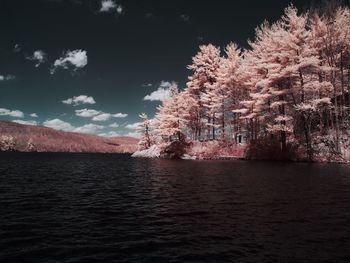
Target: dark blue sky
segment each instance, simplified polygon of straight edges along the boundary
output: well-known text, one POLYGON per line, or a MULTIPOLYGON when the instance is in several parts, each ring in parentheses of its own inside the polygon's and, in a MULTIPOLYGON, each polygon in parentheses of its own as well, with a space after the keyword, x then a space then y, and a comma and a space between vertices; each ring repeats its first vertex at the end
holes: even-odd
MULTIPOLYGON (((266 19, 270 21, 278 19, 290 1, 279 0, 271 1, 182 1, 128 0, 111 2, 107 0, 103 10, 101 0, 0 0, 0 93, 0 119, 34 121, 40 124, 45 123, 53 127, 63 127, 67 130, 73 130, 88 124, 83 131, 102 133, 114 132, 120 134, 134 132, 124 126, 137 122, 139 112, 146 112, 152 117, 160 101, 144 101, 143 98, 157 89, 162 81, 176 81, 183 88, 190 73, 186 68, 197 51, 200 44, 212 43, 223 47, 231 41, 237 42, 241 47, 246 47, 248 38, 254 37, 254 28, 266 19), (61 101, 80 95, 92 96, 96 104, 66 104, 61 101), (96 111, 89 117, 76 116, 75 110, 92 109, 96 111), (43 51, 45 55, 42 61, 33 57, 35 51, 43 51), (78 57, 69 57, 68 51, 78 50, 78 57), (124 118, 113 117, 117 113, 129 114, 124 118), (106 121, 97 121, 92 118, 100 115, 106 121), (84 60, 82 51, 86 51, 87 65, 84 60), (114 123, 118 123, 119 127, 108 127, 114 123), (38 117, 31 117, 30 113, 36 113, 38 117), (14 110, 24 112, 23 116, 14 110)), ((310 5, 310 1, 292 1, 301 11, 310 5)))

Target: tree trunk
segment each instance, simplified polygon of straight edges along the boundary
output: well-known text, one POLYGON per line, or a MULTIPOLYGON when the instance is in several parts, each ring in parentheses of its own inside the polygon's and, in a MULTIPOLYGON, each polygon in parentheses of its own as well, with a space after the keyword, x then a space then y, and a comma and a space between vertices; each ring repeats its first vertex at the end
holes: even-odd
MULTIPOLYGON (((281 149, 282 153, 285 153, 287 147, 286 146, 287 136, 285 131, 281 131, 280 133, 280 137, 281 149)), ((285 116, 285 107, 286 106, 282 105, 280 107, 280 114, 283 116, 285 116)), ((280 95, 279 98, 280 101, 284 101, 284 95, 280 95)), ((282 125, 286 125, 286 122, 284 121, 281 122, 282 125)))
POLYGON ((226 136, 225 135, 225 108, 223 105, 222 110, 222 125, 221 123, 222 127, 222 140, 224 140, 226 136))
POLYGON ((207 123, 207 134, 206 139, 207 141, 210 140, 210 136, 211 130, 210 126, 211 120, 210 116, 208 116, 207 123))
POLYGON ((340 58, 340 64, 341 82, 341 108, 340 110, 342 122, 344 121, 344 115, 345 97, 345 93, 344 76, 343 59, 343 54, 341 51, 340 58))
POLYGON ((215 125, 214 127, 215 123, 215 114, 213 114, 212 121, 212 135, 214 141, 215 139, 215 125))
POLYGON ((336 76, 334 72, 332 74, 332 83, 334 87, 334 91, 333 95, 335 103, 334 107, 335 115, 335 141, 336 151, 340 152, 339 151, 340 149, 339 140, 339 126, 340 128, 339 121, 338 103, 337 97, 336 82, 336 80, 335 82, 336 76))
POLYGON ((304 131, 306 146, 307 151, 308 159, 310 162, 313 160, 313 151, 311 143, 310 135, 309 118, 306 118, 303 114, 302 118, 303 118, 304 127, 304 131))

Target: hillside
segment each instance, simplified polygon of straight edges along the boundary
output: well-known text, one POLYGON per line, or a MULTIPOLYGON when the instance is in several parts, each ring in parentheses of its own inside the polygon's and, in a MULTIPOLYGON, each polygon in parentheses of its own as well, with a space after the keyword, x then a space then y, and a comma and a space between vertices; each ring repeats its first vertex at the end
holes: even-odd
POLYGON ((0 121, 0 136, 6 135, 10 135, 14 138, 15 144, 14 149, 18 151, 56 152, 89 152, 112 153, 133 153, 136 149, 138 140, 131 137, 117 137, 107 138, 91 135, 69 132, 60 131, 41 126, 24 125, 6 121, 0 121))

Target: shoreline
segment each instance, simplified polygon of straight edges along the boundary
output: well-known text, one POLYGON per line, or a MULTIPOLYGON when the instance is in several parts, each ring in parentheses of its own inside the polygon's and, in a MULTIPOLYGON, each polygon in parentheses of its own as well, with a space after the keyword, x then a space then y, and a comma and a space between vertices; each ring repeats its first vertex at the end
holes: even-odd
POLYGON ((279 162, 291 162, 298 163, 296 162, 311 163, 330 163, 349 164, 350 160, 337 156, 322 156, 316 153, 311 161, 305 156, 299 153, 292 156, 271 155, 267 154, 258 156, 249 156, 247 150, 247 146, 240 145, 233 148, 221 146, 222 147, 210 147, 207 152, 202 149, 205 149, 202 144, 200 147, 196 146, 187 147, 184 149, 172 148, 167 145, 154 144, 149 148, 143 150, 139 150, 133 153, 130 157, 139 158, 171 159, 192 160, 204 160, 211 161, 209 160, 234 161, 256 161, 279 162))
MULTIPOLYGON (((204 161, 254 161, 265 162, 286 163, 297 163, 322 164, 320 163, 327 164, 350 164, 350 161, 319 161, 315 160, 311 161, 305 160, 282 160, 262 159, 248 159, 244 157, 236 157, 220 156, 219 156, 211 158, 209 157, 200 158, 186 159, 180 159, 183 160, 204 161)), ((165 158, 158 158, 161 159, 167 159, 165 158)))
POLYGON ((142 151, 140 152, 136 152, 132 154, 131 155, 132 158, 149 159, 158 159, 173 160, 196 161, 257 161, 268 162, 272 162, 299 163, 308 163, 313 164, 311 163, 338 164, 350 164, 350 161, 344 160, 314 160, 310 161, 306 159, 300 159, 292 160, 288 159, 284 160, 272 159, 250 159, 243 156, 219 156, 221 155, 210 157, 197 156, 186 154, 179 158, 171 158, 161 157, 160 155, 156 155, 152 156, 148 155, 142 156, 142 151))
POLYGON ((300 160, 284 160, 262 159, 249 159, 244 157, 234 156, 221 156, 207 157, 191 156, 187 155, 181 158, 173 158, 151 157, 147 157, 133 156, 134 153, 130 152, 72 152, 56 151, 58 152, 50 151, 42 151, 38 152, 22 151, 0 151, 0 155, 15 154, 40 154, 38 155, 45 154, 70 154, 74 155, 81 154, 98 154, 113 155, 115 154, 129 156, 133 158, 146 159, 157 159, 172 160, 195 161, 253 161, 264 162, 287 163, 305 163, 314 164, 312 163, 319 164, 350 164, 350 161, 339 161, 335 160, 321 161, 315 160, 311 161, 299 159, 300 160))

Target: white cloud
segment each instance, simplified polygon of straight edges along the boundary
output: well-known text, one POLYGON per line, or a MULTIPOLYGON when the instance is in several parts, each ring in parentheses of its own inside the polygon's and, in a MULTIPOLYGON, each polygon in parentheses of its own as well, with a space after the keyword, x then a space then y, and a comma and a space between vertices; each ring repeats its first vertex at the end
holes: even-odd
POLYGON ((123 6, 116 3, 115 1, 111 0, 102 0, 101 3, 100 13, 101 12, 111 12, 115 11, 119 14, 122 14, 124 10, 123 6))
POLYGON ((93 109, 81 109, 79 110, 75 110, 76 117, 77 116, 86 118, 90 118, 95 116, 101 113, 100 111, 97 111, 93 109))
POLYGON ((122 136, 118 133, 113 131, 109 131, 111 132, 103 133, 98 134, 99 136, 104 137, 113 137, 122 136))
POLYGON ((39 67, 40 65, 41 64, 46 62, 46 53, 41 50, 38 50, 34 51, 33 55, 29 57, 26 58, 29 60, 35 61, 37 62, 35 66, 35 67, 39 67))
POLYGON ((123 135, 126 136, 137 138, 140 138, 141 136, 142 135, 138 132, 130 132, 123 135))
POLYGON ((99 131, 105 127, 103 126, 90 123, 80 127, 78 127, 73 130, 74 132, 90 134, 95 134, 99 131))
POLYGON ((116 10, 118 14, 122 14, 124 9, 123 6, 119 5, 118 6, 116 10))
POLYGON ((19 44, 15 44, 14 49, 13 47, 13 52, 15 52, 16 53, 21 52, 22 48, 23 47, 19 44))
POLYGON ((51 74, 55 73, 55 70, 60 67, 64 69, 68 69, 71 65, 74 69, 75 70, 82 68, 83 68, 88 64, 88 60, 87 53, 85 50, 75 50, 71 51, 69 50, 64 53, 64 56, 56 60, 51 71, 51 74))
POLYGON ((38 123, 36 121, 32 120, 26 120, 28 121, 22 120, 14 120, 11 122, 19 123, 17 124, 31 125, 36 126, 38 123))
POLYGON ((187 14, 182 14, 181 16, 180 14, 180 19, 181 21, 186 22, 190 20, 190 16, 187 14))
POLYGON ((157 90, 148 95, 145 96, 143 100, 154 101, 163 101, 169 98, 170 98, 170 88, 172 85, 173 84, 167 81, 161 81, 160 85, 157 90))
POLYGON ((34 118, 38 118, 38 115, 35 113, 31 113, 30 116, 34 118))
POLYGON ((163 101, 169 98, 171 94, 169 89, 165 89, 160 87, 158 89, 150 94, 145 96, 144 99, 144 100, 153 101, 163 101))
POLYGON ((92 120, 95 121, 104 121, 108 120, 113 116, 109 113, 100 113, 100 114, 93 117, 92 120))
POLYGON ((150 83, 146 83, 148 84, 143 84, 142 87, 152 87, 154 85, 150 83))
POLYGON ((172 85, 172 83, 167 81, 161 81, 160 86, 162 88, 170 88, 172 85))
POLYGON ((117 114, 113 114, 112 117, 117 118, 124 118, 128 116, 128 114, 120 113, 115 113, 117 114))
POLYGON ((13 80, 17 78, 13 75, 7 75, 6 78, 6 80, 13 80))
POLYGON ((114 128, 118 128, 119 126, 116 122, 111 124, 110 123, 109 127, 114 128))
POLYGON ((11 110, 3 108, 0 108, 0 116, 8 116, 13 117, 22 118, 24 117, 24 113, 22 111, 18 110, 11 110))
POLYGON ((140 126, 141 122, 137 122, 135 123, 126 125, 125 128, 133 130, 137 130, 140 126))
POLYGON ((91 134, 97 134, 100 130, 104 129, 104 126, 93 124, 92 123, 88 124, 78 127, 76 127, 67 122, 63 121, 59 119, 51 119, 53 120, 48 120, 43 123, 44 126, 58 130, 62 130, 64 131, 80 133, 91 134))
POLYGON ((75 111, 76 116, 87 118, 92 118, 93 121, 106 121, 112 118, 124 118, 128 116, 128 114, 120 113, 114 113, 116 114, 101 112, 103 111, 99 111, 92 109, 81 109, 75 111))
POLYGON ((13 75, 5 75, 7 76, 3 75, 0 75, 0 81, 5 81, 14 80, 16 77, 13 75))
POLYGON ((53 120, 48 120, 43 123, 44 126, 58 130, 68 131, 72 131, 76 128, 69 123, 64 121, 63 121, 59 119, 51 119, 53 120))
POLYGON ((93 117, 92 120, 95 121, 106 121, 113 117, 114 118, 124 118, 128 116, 127 114, 119 113, 114 114, 101 112, 100 114, 93 117))
POLYGON ((82 95, 78 95, 80 96, 75 96, 72 98, 68 98, 68 99, 61 101, 65 104, 67 104, 75 106, 82 104, 94 104, 96 103, 93 97, 92 96, 82 95))
POLYGON ((94 116, 92 120, 95 121, 106 121, 113 117, 114 118, 124 118, 128 116, 127 114, 119 113, 114 114, 108 113, 104 113, 102 112, 98 115, 94 116))
POLYGON ((114 1, 110 0, 102 0, 101 3, 100 13, 101 12, 109 12, 117 7, 116 3, 114 1))

